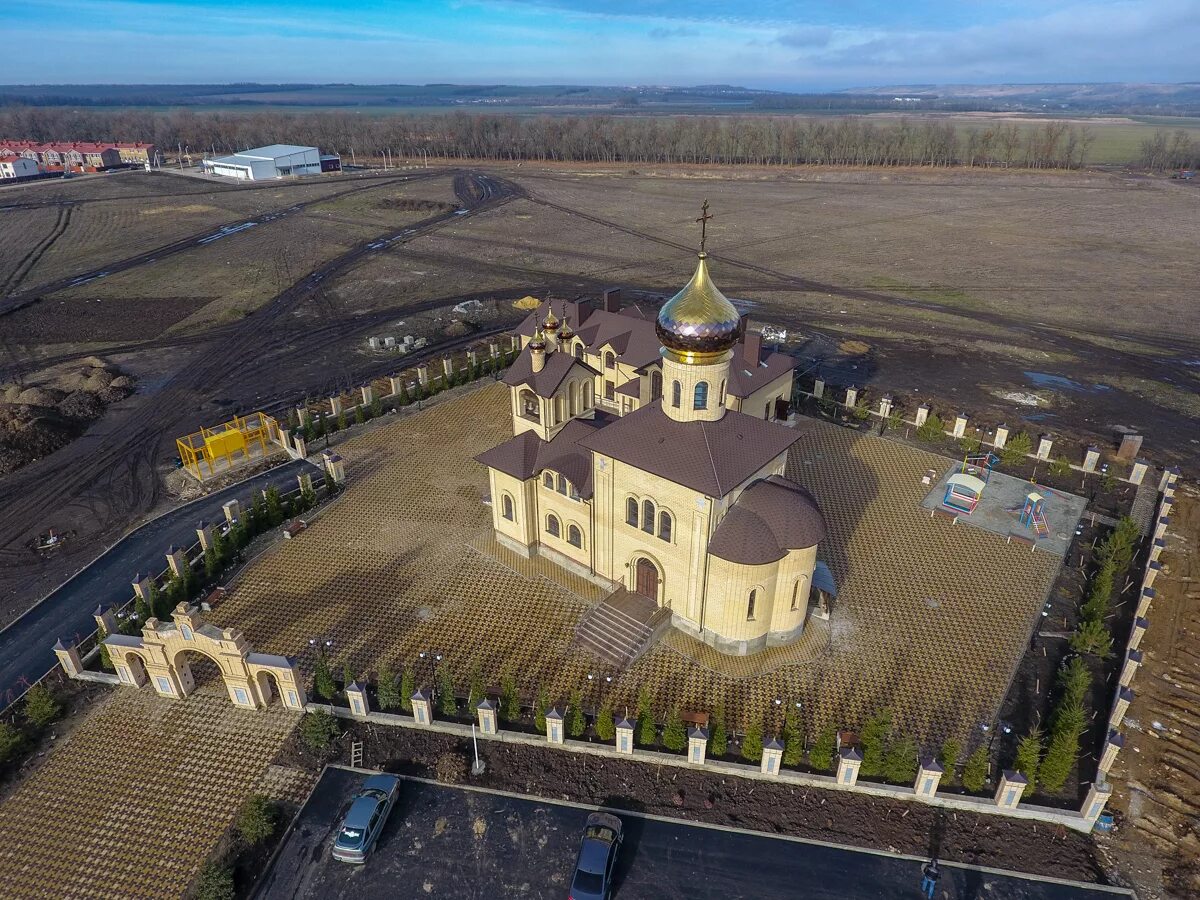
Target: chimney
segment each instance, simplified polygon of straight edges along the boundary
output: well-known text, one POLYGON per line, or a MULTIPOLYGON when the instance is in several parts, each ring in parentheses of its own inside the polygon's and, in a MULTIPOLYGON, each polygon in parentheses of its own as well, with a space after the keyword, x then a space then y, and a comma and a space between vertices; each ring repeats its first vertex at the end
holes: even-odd
POLYGON ((621 306, 621 290, 618 288, 611 288, 604 291, 603 296, 603 310, 610 313, 619 313, 621 306))
POLYGON ((762 343, 762 333, 759 331, 747 331, 744 332, 744 359, 747 365, 752 369, 756 369, 760 362, 762 343))

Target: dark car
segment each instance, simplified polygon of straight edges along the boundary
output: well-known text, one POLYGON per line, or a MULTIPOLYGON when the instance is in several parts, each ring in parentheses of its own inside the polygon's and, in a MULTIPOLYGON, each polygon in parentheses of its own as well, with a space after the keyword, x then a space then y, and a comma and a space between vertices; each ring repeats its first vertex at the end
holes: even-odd
POLYGON ((589 815, 580 847, 570 891, 569 900, 607 900, 611 895, 616 861, 622 838, 622 823, 615 815, 597 812, 589 815))
POLYGON ((379 774, 367 778, 362 788, 352 801, 334 841, 332 856, 339 861, 354 863, 363 863, 376 842, 385 825, 399 793, 400 779, 391 775, 379 774))

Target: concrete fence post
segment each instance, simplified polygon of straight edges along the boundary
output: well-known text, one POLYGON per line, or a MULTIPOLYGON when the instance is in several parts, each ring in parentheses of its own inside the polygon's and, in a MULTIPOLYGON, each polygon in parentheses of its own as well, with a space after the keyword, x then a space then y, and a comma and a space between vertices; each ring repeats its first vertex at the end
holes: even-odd
POLYGON ((618 753, 631 755, 634 753, 634 733, 636 722, 624 717, 615 724, 616 750, 618 753))
POLYGON ((818 378, 814 380, 813 397, 818 400, 823 398, 825 387, 826 386, 824 380, 818 378))
POLYGON ((469 349, 466 353, 467 362, 467 366, 472 369, 477 366, 478 360, 477 351, 473 349, 469 349))
POLYGON ((760 765, 760 772, 766 775, 777 776, 780 771, 784 744, 775 737, 771 737, 763 744, 763 753, 760 765))
POLYGON ((152 577, 148 576, 143 576, 138 572, 134 577, 132 584, 135 595, 138 599, 145 601, 150 600, 150 594, 151 586, 154 582, 152 577))
POLYGON ((500 354, 498 344, 494 342, 489 342, 488 346, 489 352, 489 356, 494 359, 498 358, 500 354))
POLYGON ((1165 539, 1165 535, 1171 518, 1167 515, 1163 515, 1158 518, 1153 534, 1154 539, 1165 539))
POLYGON ((918 427, 923 426, 928 419, 931 412, 931 408, 929 404, 922 404, 916 408, 914 424, 918 427))
POLYGON ((1162 569, 1162 563, 1156 560, 1153 560, 1148 563, 1143 579, 1142 588, 1152 588, 1155 581, 1162 569))
POLYGON ((313 489, 312 476, 310 472, 303 472, 298 475, 297 478, 298 487, 302 493, 308 492, 312 493, 313 489))
POLYGON ((1150 561, 1157 561, 1166 547, 1165 539, 1159 538, 1152 541, 1149 557, 1150 561))
POLYGON ((97 627, 103 631, 106 635, 111 635, 117 633, 117 623, 115 615, 115 607, 111 606, 106 607, 98 606, 93 612, 93 617, 97 624, 97 627))
POLYGON ((1144 460, 1134 460, 1128 480, 1132 485, 1141 485, 1149 468, 1149 464, 1144 460))
POLYGON ((297 458, 306 458, 308 455, 306 439, 300 434, 296 434, 293 439, 294 445, 294 450, 297 458))
POLYGON ((1119 686, 1110 717, 1110 729, 1116 731, 1123 722, 1124 716, 1135 697, 1135 693, 1129 687, 1119 686))
POLYGON ((703 766, 706 760, 708 735, 707 730, 699 726, 692 726, 688 732, 688 761, 690 765, 703 766))
POLYGON ((203 520, 197 525, 196 532, 201 550, 206 552, 212 544, 213 540, 213 526, 203 520))
POLYGON ((1015 809, 1018 805, 1028 782, 1027 777, 1017 771, 1004 770, 1001 777, 994 799, 996 806, 1002 809, 1015 809))
POLYGON ((182 579, 189 570, 188 562, 185 551, 183 549, 172 546, 167 551, 166 556, 168 565, 174 575, 182 579))
POLYGON ((944 774, 944 768, 934 757, 923 757, 920 762, 918 773, 914 785, 914 791, 919 798, 931 798, 935 796, 941 779, 944 774))
POLYGON ((1119 684, 1126 687, 1131 686, 1135 674, 1143 659, 1143 655, 1140 650, 1132 649, 1127 652, 1125 661, 1120 673, 1119 684))
POLYGON ((1002 449, 1006 446, 1010 433, 1010 427, 1006 424, 1002 424, 997 427, 992 444, 995 449, 1002 449))
POLYGON ((344 460, 338 455, 329 451, 325 451, 322 455, 324 466, 328 477, 330 481, 337 485, 343 484, 346 480, 344 464, 344 460))
POLYGON ((1143 588, 1141 592, 1135 614, 1136 617, 1145 618, 1156 596, 1156 589, 1152 588, 1143 588))
POLYGON ((510 345, 510 350, 520 350, 520 340, 518 336, 514 335, 510 335, 509 341, 510 345))
POLYGON ((370 711, 369 700, 365 686, 361 685, 356 681, 352 681, 345 689, 351 712, 355 717, 366 717, 370 711))
POLYGON ((862 762, 862 755, 855 748, 849 748, 839 753, 837 771, 837 782, 840 787, 853 787, 857 782, 858 777, 862 762))
POLYGON ((403 378, 397 374, 388 375, 389 381, 390 396, 395 396, 400 393, 403 385, 403 378))
POLYGON ((414 723, 420 726, 428 726, 433 722, 432 713, 432 708, 429 700, 419 688, 410 698, 414 723))
POLYGON ((495 735, 497 732, 497 720, 495 706, 485 697, 477 703, 476 708, 480 732, 485 735, 495 735))
POLYGON ((72 678, 76 677, 84 668, 77 646, 74 642, 65 643, 60 639, 54 645, 53 649, 62 668, 67 675, 72 678))
POLYGON ((1049 434, 1045 434, 1040 436, 1035 457, 1039 460, 1049 460, 1053 445, 1053 436, 1049 434))
POLYGON ((231 526, 235 524, 240 515, 240 504, 238 500, 234 499, 223 504, 222 508, 227 524, 231 526))
POLYGON ((556 707, 552 707, 546 714, 546 735, 548 743, 553 744, 560 745, 564 743, 563 715, 558 711, 556 707))
POLYGON ((851 408, 855 406, 858 398, 859 390, 854 387, 847 387, 845 394, 845 406, 851 408))
POLYGON ((299 426, 302 427, 308 423, 311 417, 311 414, 306 404, 300 404, 296 407, 299 426))
POLYGON ((1090 786, 1082 808, 1082 816, 1093 828, 1112 793, 1111 785, 1101 779, 1090 786))
POLYGON ((423 387, 427 387, 429 383, 429 369, 428 364, 422 363, 417 366, 417 373, 418 383, 423 387))
POLYGON ((1135 620, 1132 627, 1128 644, 1129 649, 1138 649, 1140 642, 1148 628, 1149 623, 1147 618, 1138 616, 1135 620))
POLYGON ((1116 759, 1117 755, 1124 745, 1124 736, 1117 731, 1111 730, 1101 753, 1097 768, 1099 773, 1106 775, 1110 770, 1116 759))
POLYGON ((952 437, 959 439, 964 436, 968 420, 968 417, 962 413, 958 413, 955 418, 952 431, 952 437))
POLYGON ((885 419, 890 418, 894 404, 892 398, 886 396, 880 399, 878 407, 878 412, 881 418, 885 419))
POLYGON ((1082 467, 1084 472, 1091 473, 1095 471, 1099 461, 1100 453, 1099 449, 1095 447, 1088 447, 1085 452, 1082 467))
POLYGON ((360 392, 362 405, 367 406, 373 402, 374 398, 374 386, 369 382, 360 385, 360 392))
POLYGON ((343 402, 340 396, 329 396, 329 402, 331 415, 335 417, 339 415, 344 411, 343 402))

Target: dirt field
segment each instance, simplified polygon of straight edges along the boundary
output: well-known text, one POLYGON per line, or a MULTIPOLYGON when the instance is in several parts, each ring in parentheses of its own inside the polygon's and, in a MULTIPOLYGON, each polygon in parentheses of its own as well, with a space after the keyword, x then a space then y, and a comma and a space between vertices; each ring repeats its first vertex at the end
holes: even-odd
POLYGON ((1173 511, 1167 550, 1162 554, 1163 572, 1155 583, 1157 595, 1149 616, 1151 624, 1140 646, 1145 659, 1133 685, 1136 697, 1126 716, 1125 745, 1112 774, 1115 789, 1112 805, 1118 815, 1118 831, 1104 843, 1148 897, 1193 898, 1200 895, 1200 778, 1200 650, 1197 645, 1200 631, 1200 493, 1186 484, 1173 511))

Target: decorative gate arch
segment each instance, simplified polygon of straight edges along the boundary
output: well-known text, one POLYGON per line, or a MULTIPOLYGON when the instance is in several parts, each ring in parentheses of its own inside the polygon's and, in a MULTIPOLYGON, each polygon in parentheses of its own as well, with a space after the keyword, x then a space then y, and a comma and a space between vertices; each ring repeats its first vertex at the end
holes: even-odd
POLYGON ((219 628, 203 622, 198 607, 180 603, 173 612, 171 623, 151 618, 144 623, 141 637, 111 633, 104 641, 122 684, 140 687, 148 682, 160 696, 182 699, 194 691, 195 683, 185 657, 185 651, 197 652, 216 663, 231 700, 236 706, 253 709, 267 706, 271 699, 270 681, 273 677, 285 707, 303 712, 306 698, 295 662, 287 657, 252 652, 240 631, 219 628))

